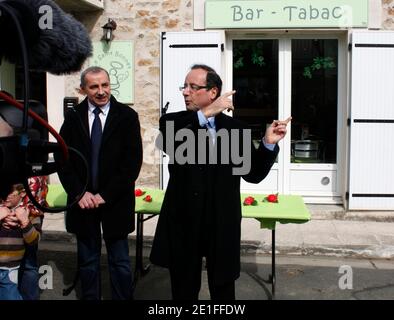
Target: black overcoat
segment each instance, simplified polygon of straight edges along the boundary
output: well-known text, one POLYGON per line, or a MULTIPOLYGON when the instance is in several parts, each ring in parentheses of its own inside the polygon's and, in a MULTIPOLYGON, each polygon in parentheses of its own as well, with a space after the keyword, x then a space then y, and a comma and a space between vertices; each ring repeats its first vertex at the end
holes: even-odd
MULTIPOLYGON (((142 145, 138 115, 133 109, 126 105, 117 102, 115 98, 111 96, 110 107, 104 127, 99 157, 99 185, 97 193, 99 193, 107 203, 97 209, 81 210, 77 204, 66 212, 66 228, 68 232, 83 236, 96 234, 93 226, 97 226, 97 221, 102 221, 103 237, 122 237, 135 230, 134 214, 135 204, 134 188, 142 163, 142 145)), ((76 149, 84 155, 90 166, 90 140, 88 120, 88 104, 86 98, 82 103, 67 112, 60 133, 67 145, 76 149)), ((81 191, 85 182, 86 171, 82 161, 75 153, 70 152, 70 161, 59 173, 60 179, 68 195, 68 203, 72 202, 81 191)), ((86 191, 92 191, 90 180, 86 191)))
MULTIPOLYGON (((150 258, 153 263, 173 270, 182 273, 182 269, 193 263, 203 255, 208 256, 214 272, 214 281, 218 284, 238 279, 240 271, 241 202, 240 197, 240 175, 234 175, 233 170, 238 162, 232 161, 231 155, 227 164, 225 156, 218 152, 217 164, 210 164, 208 159, 205 164, 196 160, 194 164, 190 163, 181 164, 172 155, 172 143, 175 151, 186 140, 174 141, 172 130, 176 133, 181 129, 188 129, 196 138, 202 129, 199 124, 197 113, 192 111, 182 111, 162 116, 160 120, 160 130, 162 134, 162 147, 171 158, 169 166, 170 177, 159 217, 150 258), (171 128, 170 123, 174 124, 174 129, 171 128)), ((279 150, 277 146, 272 152, 262 145, 257 150, 249 140, 243 139, 246 134, 247 125, 222 113, 215 117, 215 121, 217 134, 224 131, 239 131, 239 136, 229 134, 230 139, 229 146, 239 146, 243 151, 243 144, 247 142, 251 157, 251 169, 248 174, 244 174, 242 178, 251 183, 258 183, 266 176, 275 160, 279 150)), ((232 147, 220 149, 225 140, 217 137, 216 144, 218 150, 223 150, 228 153, 232 147)), ((201 149, 196 151, 195 158, 201 153, 201 149)))

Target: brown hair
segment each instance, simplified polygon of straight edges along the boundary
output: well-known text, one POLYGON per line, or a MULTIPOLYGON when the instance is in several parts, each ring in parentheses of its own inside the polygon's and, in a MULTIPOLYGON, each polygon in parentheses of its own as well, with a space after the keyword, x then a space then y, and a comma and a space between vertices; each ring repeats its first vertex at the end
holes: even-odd
POLYGON ((12 187, 12 188, 11 192, 18 191, 19 194, 23 192, 25 192, 25 188, 24 188, 23 184, 14 184, 12 187))

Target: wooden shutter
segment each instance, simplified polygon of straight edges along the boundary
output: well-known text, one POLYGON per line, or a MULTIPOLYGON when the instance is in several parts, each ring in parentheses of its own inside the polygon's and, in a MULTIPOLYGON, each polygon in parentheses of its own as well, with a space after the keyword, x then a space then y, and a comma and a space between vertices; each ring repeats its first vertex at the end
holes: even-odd
MULTIPOLYGON (((208 31, 206 32, 168 32, 162 33, 161 54, 161 115, 166 112, 175 112, 185 110, 185 106, 182 92, 179 91, 179 87, 183 85, 185 77, 193 64, 205 64, 213 68, 222 78, 222 53, 224 45, 222 40, 223 36, 222 32, 216 31, 208 31)), ((169 176, 167 167, 168 157, 163 153, 163 163, 161 173, 161 184, 162 188, 166 188, 169 176)))
POLYGON ((394 70, 394 32, 355 31, 352 36, 351 93, 350 128, 349 210, 394 210, 394 84, 393 80, 394 70))

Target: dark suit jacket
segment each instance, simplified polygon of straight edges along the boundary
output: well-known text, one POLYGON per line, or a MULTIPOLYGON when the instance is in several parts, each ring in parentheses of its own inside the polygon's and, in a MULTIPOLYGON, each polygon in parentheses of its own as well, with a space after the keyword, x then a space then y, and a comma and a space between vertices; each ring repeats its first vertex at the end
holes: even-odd
MULTIPOLYGON (((182 270, 195 263, 203 255, 208 256, 214 273, 214 281, 219 284, 234 280, 239 277, 240 265, 241 208, 240 201, 240 175, 233 175, 232 169, 238 165, 230 158, 229 164, 219 160, 217 164, 179 164, 175 161, 169 165, 170 178, 159 217, 150 258, 153 263, 162 266, 171 268, 175 272, 182 274, 182 270)), ((277 145, 274 151, 270 151, 262 145, 256 150, 251 142, 248 146, 251 153, 251 171, 242 177, 247 181, 253 183, 258 183, 267 175, 279 151, 277 145)), ((163 149, 168 151, 170 147, 165 141, 175 144, 175 150, 183 141, 178 142, 172 141, 167 137, 166 124, 173 121, 175 133, 182 128, 188 128, 192 130, 195 138, 200 127, 197 112, 183 111, 176 113, 166 114, 160 118, 160 130, 163 135, 163 149)), ((230 145, 242 147, 246 124, 220 113, 215 119, 216 131, 222 130, 239 129, 240 134, 239 139, 235 136, 230 139, 230 145)), ((216 143, 220 151, 221 140, 217 139, 216 143)), ((196 158, 201 150, 196 150, 196 158)))
MULTIPOLYGON (((142 145, 140 131, 140 126, 137 113, 131 108, 116 101, 115 97, 111 97, 111 104, 104 128, 99 158, 99 193, 107 203, 96 209, 81 210, 77 204, 66 212, 66 228, 68 232, 86 236, 94 234, 97 230, 92 226, 97 226, 97 220, 102 222, 104 237, 113 237, 124 236, 133 231, 135 227, 134 218, 135 201, 134 188, 142 163, 142 145)), ((60 133, 67 145, 76 149, 83 154, 90 164, 90 140, 88 120, 88 107, 87 98, 84 101, 66 114, 60 133)), ((58 173, 64 187, 68 194, 68 203, 72 202, 82 191, 86 177, 86 170, 81 159, 74 153, 70 151, 70 162, 58 173)), ((90 180, 87 191, 91 191, 91 185, 90 180)))

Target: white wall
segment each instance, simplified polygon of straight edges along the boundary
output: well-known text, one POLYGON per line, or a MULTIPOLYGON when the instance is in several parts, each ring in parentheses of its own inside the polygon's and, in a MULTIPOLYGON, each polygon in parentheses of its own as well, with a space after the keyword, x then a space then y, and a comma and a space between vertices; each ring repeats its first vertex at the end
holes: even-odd
MULTIPOLYGON (((48 121, 51 126, 58 132, 63 122, 63 99, 65 96, 65 76, 57 76, 47 73, 47 105, 48 121)), ((50 183, 59 183, 59 180, 57 174, 50 175, 50 183)), ((55 141, 55 139, 50 135, 49 141, 55 141)))

